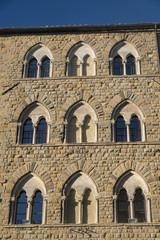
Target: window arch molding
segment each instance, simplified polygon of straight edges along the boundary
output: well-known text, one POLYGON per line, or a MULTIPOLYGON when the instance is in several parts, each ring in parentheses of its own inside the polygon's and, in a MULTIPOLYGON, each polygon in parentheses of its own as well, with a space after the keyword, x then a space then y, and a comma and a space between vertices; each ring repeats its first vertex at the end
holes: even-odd
POLYGON ((42 196, 43 200, 42 209, 42 217, 41 222, 43 225, 46 221, 46 210, 47 192, 46 187, 43 181, 34 173, 27 173, 18 180, 13 189, 11 194, 10 211, 10 215, 9 222, 10 224, 14 224, 16 223, 17 209, 18 203, 18 199, 21 193, 24 192, 25 192, 27 199, 27 207, 25 215, 25 219, 22 219, 30 223, 31 223, 32 214, 33 208, 33 201, 35 196, 37 192, 40 192, 42 196))
POLYGON ((49 143, 49 137, 50 131, 51 119, 50 114, 48 110, 45 106, 38 102, 34 102, 25 108, 20 115, 19 119, 18 119, 17 138, 17 143, 23 143, 23 137, 24 127, 27 120, 30 119, 32 123, 33 129, 33 137, 31 143, 35 144, 36 142, 36 133, 38 125, 42 119, 45 119, 47 127, 46 138, 46 143, 49 143))
POLYGON ((129 214, 129 218, 132 219, 135 217, 134 208, 134 200, 135 194, 138 189, 141 189, 145 200, 145 218, 146 222, 151 222, 151 205, 150 201, 151 201, 149 189, 144 179, 137 173, 131 170, 130 170, 126 172, 119 177, 114 187, 113 192, 113 199, 114 217, 114 221, 115 223, 118 222, 118 218, 117 199, 119 194, 122 189, 125 189, 126 192, 128 197, 129 205, 129 210, 128 208, 129 214))
POLYGON ((96 59, 97 59, 95 54, 92 48, 87 44, 83 42, 79 42, 77 43, 71 47, 67 54, 66 59, 66 76, 76 76, 72 74, 72 69, 70 68, 74 67, 71 65, 71 60, 72 62, 73 57, 76 57, 78 61, 78 64, 79 72, 77 72, 77 76, 83 76, 85 71, 86 73, 85 75, 90 76, 95 76, 96 74, 96 59), (85 64, 86 65, 88 65, 90 64, 90 68, 87 74, 86 68, 85 64), (86 57, 90 57, 91 58, 90 63, 87 64, 86 59, 88 58, 86 57))
POLYGON ((109 55, 110 69, 110 74, 113 75, 114 73, 114 59, 119 56, 122 60, 123 68, 123 74, 126 75, 127 73, 127 61, 128 57, 133 56, 135 60, 135 71, 137 75, 140 75, 140 57, 136 49, 133 45, 128 42, 124 40, 125 41, 121 41, 114 45, 111 50, 109 55))
POLYGON ((79 224, 84 223, 83 220, 85 216, 83 216, 84 210, 83 212, 84 208, 85 195, 88 190, 91 192, 92 196, 92 211, 89 212, 89 215, 91 215, 88 223, 98 223, 98 201, 99 197, 95 183, 93 181, 88 175, 81 171, 78 171, 68 178, 68 179, 65 183, 62 190, 62 223, 66 223, 68 222, 67 209, 67 201, 71 191, 74 191, 78 203, 77 205, 77 209, 75 219, 75 223, 79 224))
POLYGON ((49 48, 44 45, 40 43, 31 47, 27 52, 24 57, 23 65, 24 63, 23 70, 23 78, 27 78, 28 76, 29 68, 29 64, 31 60, 35 59, 37 62, 37 72, 36 77, 41 77, 41 71, 42 63, 45 58, 48 58, 50 63, 49 66, 48 73, 48 77, 52 77, 53 69, 53 61, 54 61, 52 53, 49 48))
POLYGON ((132 117, 136 116, 138 119, 140 123, 141 135, 141 141, 146 141, 145 124, 145 119, 143 113, 139 107, 135 104, 129 100, 125 100, 117 104, 117 105, 114 109, 111 116, 111 121, 112 141, 115 142, 116 140, 116 121, 119 116, 122 116, 125 122, 125 123, 127 130, 127 142, 130 142, 130 125, 132 118, 132 117))
MULTIPOLYGON (((92 126, 91 129, 92 139, 89 140, 91 141, 85 141, 88 142, 97 142, 98 138, 98 119, 94 110, 89 104, 83 101, 79 101, 71 106, 68 110, 64 118, 64 123, 65 127, 64 134, 64 143, 71 142, 69 138, 70 130, 70 124, 72 119, 75 118, 76 118, 77 122, 78 133, 78 142, 80 143, 84 142, 83 141, 83 128, 85 124, 85 121, 87 117, 91 117, 90 118, 92 122, 92 126)), ((76 142, 77 142, 77 141, 73 141, 76 142)))

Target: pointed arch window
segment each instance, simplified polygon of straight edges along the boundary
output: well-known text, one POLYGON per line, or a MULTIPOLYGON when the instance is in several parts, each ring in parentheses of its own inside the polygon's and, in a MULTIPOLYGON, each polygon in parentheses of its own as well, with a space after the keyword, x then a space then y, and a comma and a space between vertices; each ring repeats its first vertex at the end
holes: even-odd
POLYGON ((113 67, 113 71, 114 75, 123 75, 123 67, 122 58, 120 56, 116 56, 114 59, 113 67))
POLYGON ((136 74, 135 62, 135 58, 131 55, 127 57, 126 70, 126 74, 128 75, 132 75, 136 74))
POLYGON ((42 78, 47 77, 49 77, 50 66, 50 62, 49 57, 48 59, 47 57, 43 59, 41 66, 41 76, 42 78))
POLYGON ((121 116, 119 116, 116 121, 116 142, 123 142, 127 141, 127 130, 125 122, 123 117, 121 116))
POLYGON ((21 224, 24 222, 22 221, 26 219, 27 205, 27 199, 25 191, 22 191, 19 196, 17 200, 17 204, 16 215, 16 224, 21 224))
POLYGON ((133 142, 137 141, 141 141, 141 127, 140 122, 137 116, 132 116, 130 124, 130 141, 133 142))
POLYGON ((125 189, 121 189, 117 199, 117 206, 118 222, 121 223, 126 223, 128 222, 129 214, 129 205, 127 193, 125 189))
POLYGON ((33 128, 32 121, 29 117, 29 119, 27 119, 23 127, 23 130, 22 143, 27 144, 31 144, 33 140, 33 128))
POLYGON ((42 118, 39 123, 37 127, 36 138, 36 143, 38 144, 42 143, 46 143, 47 139, 47 123, 45 119, 43 118, 42 118))
POLYGON ((29 61, 28 72, 28 78, 36 78, 37 76, 37 69, 38 71, 37 60, 34 58, 29 61))
POLYGON ((144 197, 142 193, 142 190, 139 188, 138 188, 135 193, 134 200, 134 217, 138 219, 138 222, 144 222, 146 221, 146 217, 145 214, 146 216, 145 210, 146 206, 145 208, 145 201, 144 197))
POLYGON ((32 224, 42 224, 42 216, 43 200, 42 195, 40 191, 37 191, 33 199, 32 214, 32 224))

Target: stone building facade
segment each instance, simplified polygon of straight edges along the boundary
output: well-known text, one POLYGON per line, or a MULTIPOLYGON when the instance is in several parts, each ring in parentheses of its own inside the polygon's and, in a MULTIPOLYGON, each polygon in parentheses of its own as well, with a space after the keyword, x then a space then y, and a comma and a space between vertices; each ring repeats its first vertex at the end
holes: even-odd
POLYGON ((1 114, 0 129, 0 141, 1 145, 0 158, 0 239, 98 239, 160 239, 160 120, 160 87, 159 64, 160 24, 123 24, 121 25, 81 26, 9 29, 0 29, 0 110, 1 114))

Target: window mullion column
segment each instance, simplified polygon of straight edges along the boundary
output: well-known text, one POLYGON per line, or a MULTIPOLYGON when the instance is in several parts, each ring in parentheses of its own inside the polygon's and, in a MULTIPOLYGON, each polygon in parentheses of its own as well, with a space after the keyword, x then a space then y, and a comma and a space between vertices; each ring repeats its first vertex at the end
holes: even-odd
POLYGON ((36 136, 37 124, 33 124, 33 138, 32 143, 35 144, 36 142, 36 136))
POLYGON ((123 65, 123 74, 126 75, 126 64, 127 60, 125 59, 122 61, 123 65))
POLYGON ((82 138, 83 140, 82 136, 82 132, 83 122, 79 122, 80 134, 80 143, 82 143, 82 138))
POLYGON ((41 62, 38 62, 37 65, 37 78, 40 77, 41 71, 41 62))
POLYGON ((78 203, 79 207, 79 212, 78 210, 79 214, 78 224, 82 224, 82 216, 83 218, 82 214, 83 212, 82 203, 83 197, 81 196, 78 197, 78 201, 79 205, 78 203))
POLYGON ((46 218, 47 202, 47 197, 44 196, 43 199, 43 203, 42 216, 42 224, 45 224, 46 218))
POLYGON ((126 122, 125 122, 127 130, 127 142, 130 142, 130 126, 129 128, 130 122, 128 121, 126 122))
POLYGON ((117 195, 113 195, 113 205, 114 219, 114 223, 115 223, 119 222, 117 220, 117 195))
POLYGON ((149 194, 146 198, 146 218, 147 222, 151 223, 151 206, 150 197, 149 194))
POLYGON ((21 134, 22 130, 21 132, 22 124, 23 123, 18 123, 17 128, 18 126, 17 139, 17 144, 21 143, 21 134))
POLYGON ((134 211, 133 198, 129 198, 130 210, 130 218, 133 219, 134 217, 134 211))
POLYGON ((83 60, 80 60, 80 76, 84 75, 83 74, 83 60))
POLYGON ((30 220, 31 222, 31 218, 32 206, 32 199, 30 196, 27 201, 27 209, 26 216, 26 220, 30 220))

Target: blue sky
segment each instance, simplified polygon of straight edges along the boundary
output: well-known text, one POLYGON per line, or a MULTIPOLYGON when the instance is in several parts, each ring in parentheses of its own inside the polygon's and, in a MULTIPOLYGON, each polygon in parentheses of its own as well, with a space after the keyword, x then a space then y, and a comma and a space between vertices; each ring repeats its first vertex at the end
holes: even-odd
POLYGON ((80 1, 74 0, 0 0, 0 28, 5 27, 17 27, 40 26, 74 25, 95 24, 132 23, 160 22, 160 0, 78 0, 80 1))

